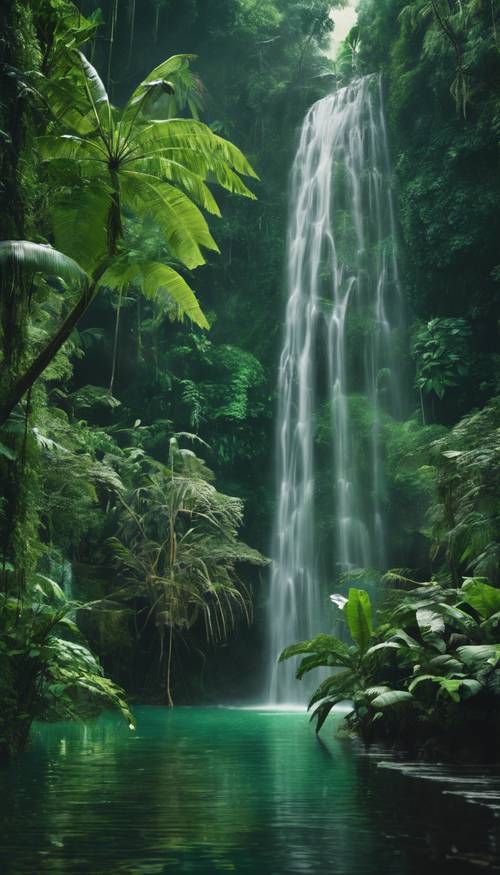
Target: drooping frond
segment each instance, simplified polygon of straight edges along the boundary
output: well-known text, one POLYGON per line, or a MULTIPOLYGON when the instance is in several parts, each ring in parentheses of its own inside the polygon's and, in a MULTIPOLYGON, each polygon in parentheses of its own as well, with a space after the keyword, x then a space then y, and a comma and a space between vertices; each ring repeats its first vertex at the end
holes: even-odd
POLYGON ((192 200, 212 214, 220 217, 221 213, 212 193, 199 175, 183 165, 183 163, 160 155, 140 162, 140 170, 154 175, 161 179, 177 183, 182 187, 192 200))
POLYGON ((142 99, 153 90, 160 88, 161 82, 171 82, 175 91, 173 95, 175 102, 181 109, 188 97, 190 92, 195 92, 197 88, 197 81, 190 71, 189 63, 197 57, 191 54, 179 54, 171 57, 153 69, 148 75, 137 87, 132 94, 124 109, 124 117, 131 116, 130 110, 136 108, 142 99))
POLYGON ((105 272, 100 281, 100 286, 104 286, 121 292, 130 284, 137 281, 144 295, 155 302, 161 309, 173 312, 180 319, 187 317, 195 324, 202 328, 209 328, 209 324, 204 315, 193 291, 185 280, 172 268, 159 262, 130 260, 125 257, 114 262, 105 272))
POLYGON ((0 288, 15 281, 16 277, 28 277, 38 273, 59 277, 68 282, 77 283, 82 286, 88 284, 88 278, 87 274, 76 261, 51 246, 24 241, 0 241, 0 288))
POLYGON ((214 182, 234 194, 256 200, 255 196, 238 175, 225 161, 216 155, 196 148, 194 143, 191 148, 174 146, 151 150, 151 161, 160 158, 179 164, 196 174, 200 179, 214 182))
POLYGON ((156 148, 170 148, 174 147, 197 150, 208 155, 213 154, 227 163, 236 172, 258 179, 257 175, 246 158, 238 147, 216 134, 202 122, 190 119, 153 120, 132 137, 133 146, 140 150, 150 151, 156 148))
POLYGON ((99 118, 109 120, 111 112, 108 95, 105 87, 97 71, 82 52, 78 51, 77 54, 81 64, 89 97, 99 118))
POLYGON ((105 159, 106 154, 99 143, 93 140, 70 134, 63 134, 65 135, 55 137, 45 136, 38 138, 37 143, 38 148, 44 160, 49 161, 58 159, 83 160, 96 160, 101 162, 105 159))
POLYGON ((158 262, 144 262, 139 265, 141 270, 143 294, 156 302, 158 306, 163 307, 167 304, 174 302, 179 318, 187 317, 195 324, 202 328, 208 329, 210 325, 202 311, 193 291, 184 279, 173 268, 158 262))
POLYGON ((168 183, 159 182, 154 175, 126 170, 121 174, 123 202, 139 217, 150 215, 153 221, 162 232, 173 254, 184 264, 191 269, 205 263, 200 246, 218 252, 218 248, 210 233, 206 220, 200 211, 185 194, 168 183))

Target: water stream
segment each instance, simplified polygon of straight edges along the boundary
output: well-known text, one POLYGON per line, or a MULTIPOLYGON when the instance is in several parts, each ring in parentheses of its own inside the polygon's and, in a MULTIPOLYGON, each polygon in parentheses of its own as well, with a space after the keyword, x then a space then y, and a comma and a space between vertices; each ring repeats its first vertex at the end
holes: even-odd
POLYGON ((397 416, 401 406, 401 376, 397 345, 404 319, 396 253, 390 169, 381 80, 379 76, 367 76, 315 103, 305 117, 292 171, 287 254, 287 299, 284 337, 278 378, 278 496, 269 609, 270 651, 269 700, 274 703, 303 701, 306 692, 296 684, 293 663, 276 664, 276 657, 285 646, 324 630, 328 602, 325 588, 353 569, 383 568, 386 561, 386 536, 384 524, 384 483, 380 435, 383 410, 397 416), (318 467, 317 442, 321 443, 322 461, 318 467))

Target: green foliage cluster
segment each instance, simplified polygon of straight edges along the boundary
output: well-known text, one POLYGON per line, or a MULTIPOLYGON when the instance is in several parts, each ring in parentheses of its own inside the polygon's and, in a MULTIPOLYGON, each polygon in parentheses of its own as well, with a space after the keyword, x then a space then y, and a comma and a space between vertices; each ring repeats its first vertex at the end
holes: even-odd
MULTIPOLYGON (((409 5, 401 0, 362 0, 359 7, 356 63, 359 72, 383 71, 387 95, 389 131, 397 185, 397 211, 401 225, 403 280, 414 316, 422 323, 433 323, 444 343, 444 328, 451 340, 451 319, 465 320, 472 337, 461 347, 448 350, 460 356, 460 365, 469 372, 460 375, 460 389, 445 393, 443 401, 434 407, 437 420, 451 423, 495 393, 498 380, 498 253, 500 184, 498 138, 500 111, 500 58, 498 40, 499 12, 496 5, 475 0, 416 0, 409 5)), ((427 381, 435 376, 426 369, 424 384, 439 394, 446 388, 440 377, 434 389, 427 381)))
POLYGON ((0 750, 3 755, 13 754, 25 746, 32 721, 37 718, 74 718, 97 713, 103 707, 111 707, 119 710, 133 729, 134 720, 125 701, 123 691, 104 676, 99 662, 89 649, 78 627, 71 616, 79 605, 67 599, 57 583, 44 575, 37 573, 29 583, 29 597, 16 597, 3 592, 0 598, 0 694, 2 705, 0 712, 0 750))
POLYGON ((297 674, 299 678, 318 666, 338 670, 321 683, 310 701, 318 732, 336 704, 351 699, 354 708, 347 721, 367 742, 379 738, 389 739, 407 749, 422 748, 430 756, 461 756, 464 750, 489 760, 498 757, 498 702, 500 694, 500 591, 481 578, 466 578, 459 588, 444 588, 434 582, 408 589, 412 582, 394 574, 387 577, 401 588, 390 590, 378 624, 374 623, 370 599, 367 591, 351 588, 347 598, 335 594, 330 598, 342 612, 351 640, 350 644, 333 635, 321 634, 311 640, 291 645, 281 654, 281 659, 302 655, 297 674))
MULTIPOLYGON (((34 242, 16 239, 0 244, 2 299, 2 433, 0 449, 3 482, 9 486, 0 507, 3 548, 2 590, 5 603, 2 618, 4 676, 1 749, 10 752, 24 745, 34 716, 84 714, 95 701, 119 707, 132 723, 120 690, 108 681, 77 629, 110 627, 109 641, 133 612, 111 598, 109 582, 117 550, 132 556, 123 515, 145 488, 146 470, 161 478, 149 497, 156 510, 172 511, 174 485, 178 493, 177 519, 183 519, 190 481, 186 473, 183 484, 143 448, 149 446, 162 457, 173 431, 171 419, 159 416, 147 427, 112 394, 120 335, 120 314, 133 304, 148 315, 136 332, 138 360, 146 365, 141 346, 145 334, 168 321, 188 318, 202 329, 209 326, 185 275, 206 261, 201 248, 218 251, 203 211, 221 216, 207 183, 217 183, 229 192, 255 198, 238 174, 256 175, 241 151, 199 120, 202 88, 190 69, 191 55, 177 55, 158 65, 133 91, 123 110, 115 108, 97 71, 82 52, 97 38, 101 19, 97 13, 87 18, 68 0, 39 0, 27 14, 12 4, 7 15, 10 34, 20 22, 35 48, 36 64, 27 65, 25 47, 12 42, 20 68, 19 75, 37 110, 25 120, 31 138, 15 143, 25 163, 17 178, 31 180, 40 202, 37 219, 21 185, 14 195, 32 220, 34 242), (85 597, 94 587, 97 620, 90 620, 80 604, 75 622, 67 620, 67 610, 45 605, 36 577, 53 566, 62 574, 61 556, 86 570, 79 585, 85 597), (101 344, 112 351, 110 391, 87 379, 70 386, 74 367, 101 344), (80 323, 98 293, 116 302, 114 327, 80 323)), ((196 624, 195 602, 217 633, 208 637, 221 640, 236 618, 238 606, 249 612, 250 599, 236 575, 236 563, 265 561, 238 541, 235 533, 242 520, 243 502, 220 494, 200 473, 204 465, 192 455, 199 472, 191 478, 204 498, 188 512, 212 520, 212 530, 203 537, 198 525, 173 534, 168 547, 159 539, 157 549, 170 557, 179 536, 179 560, 163 571, 163 599, 169 600, 160 631, 196 624), (192 564, 185 562, 191 540, 192 564), (219 519, 216 504, 226 509, 219 519)), ((214 369, 230 371, 237 362, 230 393, 220 400, 221 414, 232 420, 246 417, 246 394, 262 381, 262 368, 251 355, 225 345, 214 351, 214 369)), ((140 525, 133 542, 138 555, 153 555, 146 525, 140 525)), ((139 576, 132 608, 139 610, 144 580, 139 576)), ((204 404, 214 406, 209 391, 204 404)), ((21 225, 10 236, 21 237, 21 225)))
POLYGON ((425 326, 421 326, 416 332, 413 344, 413 354, 416 361, 416 384, 418 389, 427 394, 433 393, 441 400, 447 389, 459 385, 461 379, 467 375, 470 365, 467 347, 471 332, 466 320, 459 318, 452 319, 436 318, 429 321, 425 326))
POLYGON ((438 501, 432 508, 431 516, 434 556, 443 555, 451 578, 455 584, 463 574, 485 575, 493 584, 500 585, 500 553, 499 532, 500 510, 500 399, 494 398, 483 408, 470 414, 459 422, 449 433, 431 445, 431 458, 437 474, 438 501))

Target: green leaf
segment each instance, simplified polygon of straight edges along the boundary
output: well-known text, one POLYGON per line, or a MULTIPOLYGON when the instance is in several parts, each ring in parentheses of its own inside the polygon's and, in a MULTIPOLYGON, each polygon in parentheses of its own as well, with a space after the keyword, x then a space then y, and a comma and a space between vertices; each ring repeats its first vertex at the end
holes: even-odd
POLYGON ((466 579, 460 591, 460 595, 463 600, 477 611, 482 619, 487 619, 494 614, 500 611, 500 590, 486 583, 480 578, 466 579))
POLYGON ((161 182, 153 175, 128 170, 121 173, 123 202, 139 217, 149 216, 162 232, 173 254, 191 270, 205 263, 200 246, 218 252, 218 248, 210 233, 206 220, 196 205, 182 191, 167 183, 161 182))
POLYGON ((0 455, 10 460, 16 460, 16 453, 11 448, 0 442, 0 455))
POLYGON ((416 611, 416 620, 423 640, 443 653, 446 647, 445 643, 442 637, 445 631, 445 625, 443 617, 434 610, 427 608, 421 608, 416 611))
POLYGON ((161 310, 173 313, 180 319, 187 317, 195 324, 207 330, 210 326, 202 311, 194 293, 185 280, 172 268, 159 262, 145 261, 139 261, 130 257, 124 257, 114 261, 101 277, 99 285, 122 292, 128 286, 137 280, 144 296, 154 301, 161 310))
POLYGON ((323 681, 313 694, 308 705, 309 710, 314 704, 322 699, 329 697, 333 692, 337 701, 340 701, 352 698, 356 684, 356 679, 354 673, 348 669, 335 674, 323 681))
POLYGON ((430 682, 438 685, 440 689, 448 694, 455 703, 459 703, 462 698, 467 699, 478 693, 482 689, 482 685, 476 680, 471 678, 449 678, 441 676, 436 676, 428 674, 418 676, 409 684, 409 690, 412 691, 419 685, 424 682, 430 682))
POLYGON ((38 244, 27 241, 17 241, 0 241, 0 287, 3 288, 18 277, 30 277, 37 273, 59 277, 69 283, 74 282, 81 286, 87 285, 89 279, 85 271, 71 258, 47 245, 38 244))
POLYGON ((333 636, 322 633, 312 639, 296 643, 284 649, 279 658, 279 662, 297 655, 315 653, 334 657, 342 660, 343 664, 349 664, 351 660, 351 655, 348 647, 338 639, 333 636))
POLYGON ((401 644, 395 641, 388 641, 372 646, 367 650, 365 655, 369 656, 375 653, 386 650, 397 650, 401 649, 401 644))
POLYGON ((100 119, 109 124, 111 116, 109 100, 106 89, 96 70, 81 51, 77 52, 82 67, 91 100, 100 119))
POLYGON ((350 588, 347 601, 344 607, 344 611, 351 636, 353 640, 363 652, 367 649, 368 645, 373 633, 371 600, 368 593, 364 590, 350 588))
POLYGON ((500 660, 500 644, 486 644, 484 645, 465 645, 457 648, 457 652, 461 660, 468 666, 477 670, 488 666, 495 667, 500 660))
POLYGON ((318 707, 313 713, 311 717, 311 721, 315 719, 316 721, 316 733, 319 733, 333 707, 340 702, 343 698, 338 698, 319 705, 318 707))
POLYGON ((129 99, 124 110, 124 119, 128 121, 133 118, 138 105, 150 92, 152 83, 168 80, 172 80, 174 88, 178 88, 179 78, 184 87, 182 91, 182 99, 176 101, 180 108, 189 94, 195 90, 196 83, 189 69, 190 62, 196 59, 196 55, 190 54, 179 54, 170 57, 154 68, 136 88, 129 99))
POLYGON ((208 155, 212 153, 237 172, 255 178, 259 178, 241 151, 234 144, 215 134, 204 123, 190 119, 168 119, 152 121, 138 132, 133 138, 133 144, 148 152, 154 148, 170 148, 174 147, 197 150, 208 155))
POLYGON ((52 219, 57 246, 63 251, 75 257, 82 266, 91 271, 107 252, 107 218, 110 205, 109 193, 104 182, 92 189, 86 188, 71 192, 70 196, 62 195, 55 198, 52 211, 52 219))
POLYGON ((391 691, 382 693, 374 698, 371 703, 374 708, 379 709, 389 708, 403 706, 413 703, 414 699, 410 692, 399 690, 389 690, 391 691))

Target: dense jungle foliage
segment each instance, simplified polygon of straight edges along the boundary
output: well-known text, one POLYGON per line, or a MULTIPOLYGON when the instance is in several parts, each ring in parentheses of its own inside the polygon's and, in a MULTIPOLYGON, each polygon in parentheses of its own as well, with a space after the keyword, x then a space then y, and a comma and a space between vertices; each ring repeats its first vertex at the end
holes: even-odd
MULTIPOLYGON (((316 699, 320 724, 340 694, 355 698, 354 724, 367 737, 408 733, 416 745, 435 737, 437 750, 458 724, 470 735, 498 705, 498 624, 500 477, 499 237, 500 11, 495 0, 359 0, 358 21, 333 61, 328 51, 332 28, 330 0, 86 0, 77 6, 67 0, 6 1, 1 8, 0 176, 0 253, 2 372, 0 385, 1 569, 0 622, 0 750, 22 749, 35 716, 91 715, 105 703, 118 707, 133 726, 127 701, 202 701, 256 694, 261 686, 264 605, 275 490, 273 467, 275 388, 284 304, 282 289, 288 178, 299 124, 311 102, 364 73, 382 72, 394 175, 399 257, 410 332, 401 338, 408 392, 404 419, 381 422, 386 478, 385 506, 390 535, 389 568, 371 569, 387 597, 376 623, 361 591, 363 571, 327 584, 344 591, 352 646, 329 637, 294 647, 309 659, 299 673, 321 664, 344 667, 316 699)), ((371 426, 367 400, 354 394, 349 400, 361 457, 371 426)), ((329 539, 329 500, 319 478, 320 541, 329 539)), ((316 424, 318 459, 323 453, 322 416, 316 424)))

